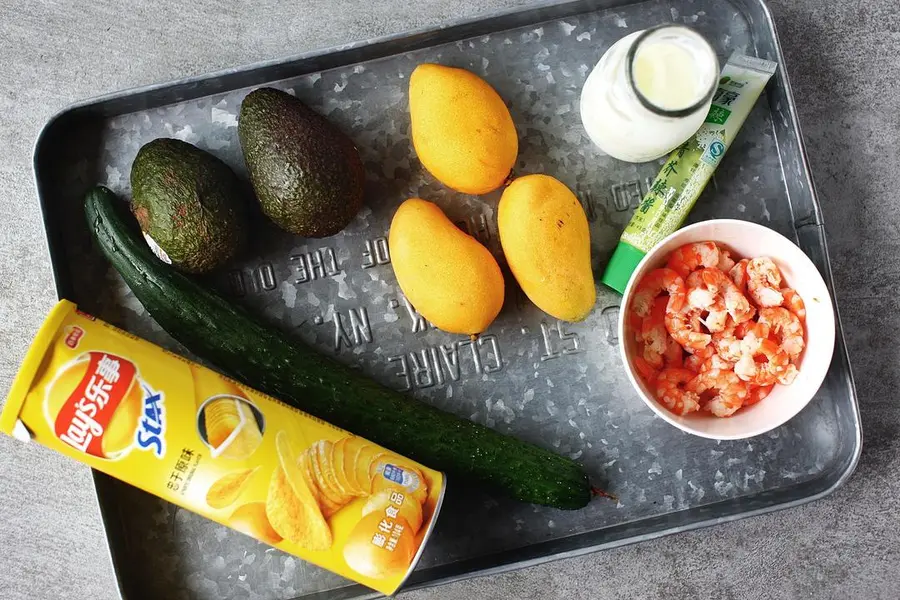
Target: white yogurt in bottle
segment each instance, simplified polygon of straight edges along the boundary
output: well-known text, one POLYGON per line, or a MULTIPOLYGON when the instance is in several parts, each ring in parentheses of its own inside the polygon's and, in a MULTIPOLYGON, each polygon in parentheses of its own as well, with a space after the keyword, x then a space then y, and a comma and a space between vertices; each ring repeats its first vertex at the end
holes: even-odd
POLYGON ((603 56, 587 78, 581 94, 581 116, 583 125, 590 138, 601 150, 617 159, 630 162, 646 162, 668 154, 695 133, 705 119, 716 87, 719 69, 715 52, 707 41, 693 29, 679 25, 663 25, 632 33, 616 42, 603 56))

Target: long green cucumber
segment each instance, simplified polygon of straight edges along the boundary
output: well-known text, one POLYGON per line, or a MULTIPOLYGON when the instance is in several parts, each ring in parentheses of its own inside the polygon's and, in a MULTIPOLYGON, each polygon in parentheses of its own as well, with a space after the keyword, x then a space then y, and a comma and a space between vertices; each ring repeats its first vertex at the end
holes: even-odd
POLYGON ((97 186, 86 195, 85 208, 89 228, 101 250, 160 326, 190 350, 236 379, 304 411, 436 469, 495 488, 521 501, 568 509, 582 508, 590 501, 591 489, 587 476, 576 462, 442 411, 387 388, 312 349, 284 333, 265 324, 158 260, 122 215, 121 203, 110 190, 97 186))

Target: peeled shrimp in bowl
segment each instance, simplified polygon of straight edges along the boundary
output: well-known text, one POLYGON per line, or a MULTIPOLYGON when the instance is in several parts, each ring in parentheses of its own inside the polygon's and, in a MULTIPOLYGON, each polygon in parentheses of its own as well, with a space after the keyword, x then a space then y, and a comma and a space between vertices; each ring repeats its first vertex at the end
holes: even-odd
MULTIPOLYGON (((703 437, 725 440, 751 438, 779 427, 803 410, 813 400, 828 371, 835 346, 835 314, 829 290, 814 263, 791 240, 764 226, 740 220, 711 220, 684 227, 660 242, 641 261, 627 285, 619 310, 620 356, 632 385, 645 404, 665 421, 689 433, 703 437), (770 338, 776 345, 789 349, 796 372, 782 378, 791 385, 776 382, 745 360, 738 371, 762 384, 742 400, 741 408, 735 411, 730 375, 715 373, 690 388, 678 378, 672 379, 671 392, 657 394, 649 364, 643 357, 644 337, 633 330, 637 319, 628 316, 636 293, 642 310, 649 311, 659 297, 676 296, 671 308, 680 308, 679 313, 668 312, 669 325, 677 327, 682 340, 691 342, 696 348, 685 346, 684 363, 715 370, 719 365, 713 351, 704 345, 706 333, 716 329, 730 334, 749 314, 734 290, 754 299, 750 304, 768 309, 753 317, 773 332, 770 338), (727 287, 728 296, 714 310, 702 312, 693 306, 715 301, 714 295, 681 296, 689 286, 680 286, 670 275, 649 287, 640 285, 646 274, 665 267, 680 275, 711 267, 712 262, 739 282, 734 289, 708 274, 709 288, 727 287), (699 389, 720 387, 714 414, 709 410, 688 410, 699 389), (797 338, 798 322, 806 336, 802 341, 797 338), (719 257, 707 242, 712 242, 719 248, 719 257), (673 262, 668 262, 674 251, 681 249, 673 262), (765 305, 780 304, 776 311, 765 305)), ((763 361, 766 353, 773 354, 768 340, 751 348, 763 361)), ((712 333, 710 341, 723 343, 740 344, 721 333, 712 333)), ((667 361, 656 369, 682 368, 667 361)))

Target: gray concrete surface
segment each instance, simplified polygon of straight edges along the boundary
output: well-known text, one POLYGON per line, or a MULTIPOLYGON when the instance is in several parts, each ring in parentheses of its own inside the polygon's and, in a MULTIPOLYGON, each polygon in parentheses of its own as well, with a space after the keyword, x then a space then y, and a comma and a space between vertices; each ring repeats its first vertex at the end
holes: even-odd
MULTIPOLYGON (((859 391, 865 434, 865 450, 858 470, 846 486, 827 499, 789 511, 493 577, 488 577, 403 595, 407 600, 490 598, 648 598, 899 598, 896 579, 900 569, 900 417, 898 364, 900 316, 896 292, 900 255, 900 216, 896 191, 900 168, 900 7, 895 0, 773 0, 770 4, 781 35, 828 230, 840 305, 859 391)), ((51 114, 72 101, 102 93, 440 22, 445 19, 520 4, 515 0, 344 1, 340 9, 325 0, 238 2, 160 0, 147 4, 136 1, 0 0, 0 305, 0 396, 5 395, 29 340, 55 299, 39 213, 31 183, 31 146, 41 125, 51 114)), ((0 447, 0 598, 114 598, 116 592, 88 470, 38 447, 1 438, 0 447)))

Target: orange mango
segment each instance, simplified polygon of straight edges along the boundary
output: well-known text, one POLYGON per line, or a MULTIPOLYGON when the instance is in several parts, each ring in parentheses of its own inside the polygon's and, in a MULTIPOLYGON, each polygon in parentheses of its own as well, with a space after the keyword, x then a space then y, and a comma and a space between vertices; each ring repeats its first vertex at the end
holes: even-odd
POLYGON ((417 311, 441 330, 452 333, 473 335, 485 331, 499 313, 504 301, 504 279, 498 264, 487 248, 455 226, 435 204, 414 197, 404 202, 394 215, 389 234, 389 248, 393 268, 402 291, 417 311))
POLYGON ((410 76, 409 101, 413 144, 423 166, 439 181, 452 189, 469 194, 484 194, 500 187, 509 177, 518 155, 517 133, 509 111, 503 100, 491 86, 478 76, 466 70, 433 64, 420 64, 410 76))

